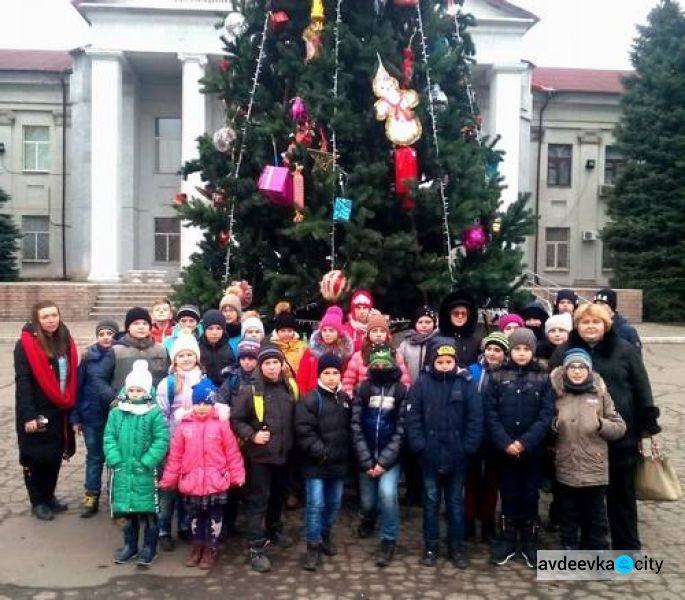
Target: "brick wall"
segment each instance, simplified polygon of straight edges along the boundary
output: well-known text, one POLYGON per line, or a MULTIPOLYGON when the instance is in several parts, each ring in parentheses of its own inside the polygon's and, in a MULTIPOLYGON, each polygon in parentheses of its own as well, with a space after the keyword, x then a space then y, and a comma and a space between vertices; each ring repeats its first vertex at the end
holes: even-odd
POLYGON ((89 312, 95 301, 98 289, 97 284, 61 282, 13 282, 0 284, 0 318, 8 320, 22 320, 29 319, 32 306, 36 303, 45 300, 50 300, 55 302, 59 308, 64 320, 84 321, 89 319, 89 312))
MULTIPOLYGON (((617 289, 618 299, 618 311, 632 323, 642 323, 642 314, 643 294, 641 289, 617 289)), ((578 295, 586 299, 591 301, 598 288, 573 288, 578 295)), ((552 289, 547 299, 553 303, 555 298, 555 293, 552 289)), ((545 292, 541 291, 535 293, 541 295, 545 292)))

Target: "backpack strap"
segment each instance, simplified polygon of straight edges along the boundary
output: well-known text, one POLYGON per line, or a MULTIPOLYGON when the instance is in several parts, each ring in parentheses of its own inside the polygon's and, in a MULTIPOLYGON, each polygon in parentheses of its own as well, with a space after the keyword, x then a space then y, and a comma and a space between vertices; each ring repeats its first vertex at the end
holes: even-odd
POLYGON ((256 390, 254 385, 252 385, 252 391, 254 408, 256 417, 259 423, 263 423, 264 419, 264 398, 263 394, 257 394, 256 390))
POLYGON ((290 390, 294 397, 295 402, 298 402, 300 399, 300 394, 298 385, 295 379, 293 378, 288 378, 288 383, 290 390))
POLYGON ((317 387, 316 391, 317 397, 317 417, 320 417, 323 409, 323 398, 317 387))

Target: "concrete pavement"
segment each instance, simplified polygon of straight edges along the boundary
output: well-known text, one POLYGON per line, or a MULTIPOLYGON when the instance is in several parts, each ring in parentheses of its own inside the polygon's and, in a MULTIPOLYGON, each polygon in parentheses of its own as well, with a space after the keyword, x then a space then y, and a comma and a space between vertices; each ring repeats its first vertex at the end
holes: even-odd
MULTIPOLYGON (((324 567, 315 574, 302 571, 299 563, 303 550, 302 511, 288 514, 288 529, 299 542, 291 550, 273 550, 274 569, 266 575, 252 574, 246 563, 243 541, 229 539, 214 570, 207 574, 181 566, 188 546, 161 556, 145 574, 128 565, 116 566, 110 557, 121 541, 119 530, 104 511, 90 521, 78 518, 77 510, 82 491, 83 449, 63 469, 58 492, 70 501, 72 509, 49 524, 31 518, 17 455, 14 427, 11 344, 0 344, 0 557, 0 598, 48 600, 67 598, 268 598, 272 600, 295 598, 348 598, 352 599, 417 598, 609 598, 640 597, 661 599, 685 597, 685 500, 672 503, 640 503, 640 528, 644 545, 653 557, 665 560, 662 573, 653 581, 540 583, 520 561, 498 569, 487 564, 487 549, 478 543, 472 546, 472 565, 465 571, 457 571, 442 560, 435 570, 418 566, 421 544, 420 510, 403 508, 402 531, 396 561, 388 568, 380 572, 371 559, 377 541, 355 539, 356 518, 354 505, 343 508, 337 533, 340 555, 326 559, 324 567)), ((684 407, 685 377, 685 346, 647 345, 644 354, 658 404, 662 411, 663 441, 681 477, 685 477, 684 407)), ((542 548, 554 543, 545 533, 542 548)), ((72 325, 77 338, 81 331, 72 325)))

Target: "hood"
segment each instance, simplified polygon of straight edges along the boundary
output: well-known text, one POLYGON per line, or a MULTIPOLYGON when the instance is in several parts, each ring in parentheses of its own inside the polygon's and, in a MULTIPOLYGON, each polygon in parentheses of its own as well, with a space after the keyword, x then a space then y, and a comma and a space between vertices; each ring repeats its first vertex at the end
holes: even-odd
MULTIPOLYGON (((354 343, 347 333, 343 332, 340 336, 337 343, 337 349, 340 353, 343 361, 351 357, 354 352, 354 343)), ((317 359, 331 349, 322 341, 320 330, 316 330, 312 335, 310 339, 310 349, 317 359)))
POLYGON ((131 402, 125 399, 119 402, 118 407, 121 411, 127 412, 139 416, 146 414, 155 408, 156 404, 152 403, 149 398, 143 401, 135 402, 131 402))
POLYGON ((449 336, 453 336, 458 334, 464 336, 469 336, 473 334, 476 328, 478 321, 478 312, 476 303, 472 296, 465 292, 457 290, 446 296, 441 303, 439 310, 438 321, 438 326, 442 335, 449 336), (469 310, 469 316, 466 323, 463 327, 456 327, 451 323, 450 312, 457 304, 465 305, 469 310))

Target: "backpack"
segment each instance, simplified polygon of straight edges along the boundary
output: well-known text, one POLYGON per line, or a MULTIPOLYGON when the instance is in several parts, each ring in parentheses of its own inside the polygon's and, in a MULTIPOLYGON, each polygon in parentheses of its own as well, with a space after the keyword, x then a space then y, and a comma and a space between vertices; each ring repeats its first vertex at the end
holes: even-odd
MULTIPOLYGON (((257 393, 254 385, 252 385, 252 391, 255 414, 259 423, 263 423, 264 417, 264 395, 257 393)), ((288 382, 290 389, 297 403, 299 400, 299 389, 295 380, 289 377, 288 382)))

